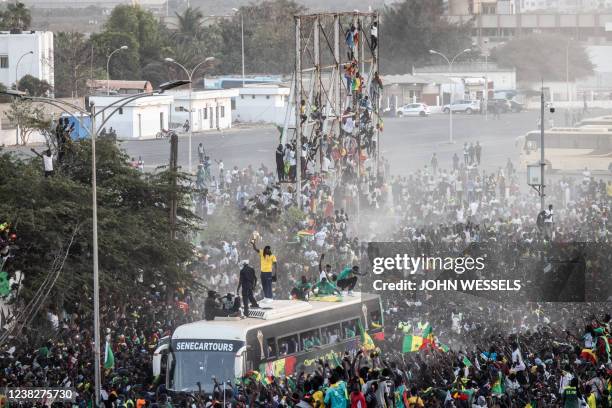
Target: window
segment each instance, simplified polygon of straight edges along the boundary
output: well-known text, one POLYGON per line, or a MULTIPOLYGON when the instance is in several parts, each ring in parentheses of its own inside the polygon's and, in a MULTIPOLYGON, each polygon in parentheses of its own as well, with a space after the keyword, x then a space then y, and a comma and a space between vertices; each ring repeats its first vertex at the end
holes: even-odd
POLYGON ((123 114, 123 108, 119 108, 118 110, 118 114, 121 115, 123 114))
POLYGON ((334 344, 340 341, 341 335, 341 329, 340 324, 332 324, 321 329, 322 337, 322 344, 334 344))
POLYGON ((279 356, 284 356, 296 353, 298 349, 298 334, 292 334, 294 335, 287 336, 278 340, 279 356))
POLYGON ((270 99, 270 95, 266 95, 266 99, 270 99))
POLYGON ((220 112, 220 116, 221 118, 225 117, 225 106, 221 106, 220 112))
POLYGON ((382 319, 381 314, 379 310, 375 310, 370 313, 370 328, 378 328, 382 327, 382 319))
POLYGON ((240 95, 240 98, 243 99, 244 99, 244 95, 240 95))
POLYGON ((344 339, 350 339, 355 337, 359 335, 358 330, 358 319, 353 319, 345 323, 344 321, 342 324, 342 334, 344 339))
POLYGON ((9 68, 9 62, 8 55, 0 55, 0 68, 9 68))
POLYGON ((269 358, 273 358, 277 355, 275 339, 273 338, 268 338, 266 342, 266 357, 269 358))
POLYGON ((300 333, 300 351, 310 351, 316 347, 321 345, 320 335, 319 333, 319 329, 317 328, 300 333))
POLYGON ((252 95, 252 99, 255 99, 257 97, 254 95, 252 95))
POLYGON ((205 108, 203 110, 203 117, 204 119, 208 119, 208 110, 209 109, 205 108))

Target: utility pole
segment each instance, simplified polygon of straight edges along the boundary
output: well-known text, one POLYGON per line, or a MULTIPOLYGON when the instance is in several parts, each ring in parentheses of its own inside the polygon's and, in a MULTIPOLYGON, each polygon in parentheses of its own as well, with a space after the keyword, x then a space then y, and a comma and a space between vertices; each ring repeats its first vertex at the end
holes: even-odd
POLYGON ((176 189, 177 185, 178 159, 178 136, 174 131, 170 137, 170 159, 169 164, 171 179, 170 215, 170 238, 175 240, 176 236, 177 203, 177 196, 176 189))
POLYGON ((295 124, 296 144, 296 202, 298 209, 302 209, 301 196, 301 187, 302 182, 301 177, 301 165, 302 143, 301 107, 302 93, 302 78, 301 55, 301 20, 299 16, 295 16, 295 43, 296 41, 295 78, 296 83, 295 90, 295 108, 296 120, 295 124))
POLYGON ((99 300, 99 277, 98 254, 97 196, 96 141, 95 107, 92 103, 90 114, 90 124, 91 128, 90 135, 91 139, 92 157, 92 225, 93 266, 94 314, 94 367, 95 397, 96 399, 95 404, 96 408, 100 402, 101 382, 101 354, 99 300))
POLYGON ((540 210, 543 211, 545 210, 545 160, 544 140, 545 132, 544 128, 545 124, 544 122, 545 106, 544 88, 542 82, 541 95, 541 101, 540 112, 541 116, 540 135, 541 136, 540 143, 540 150, 541 154, 540 161, 541 174, 540 176, 541 180, 540 191, 540 210))

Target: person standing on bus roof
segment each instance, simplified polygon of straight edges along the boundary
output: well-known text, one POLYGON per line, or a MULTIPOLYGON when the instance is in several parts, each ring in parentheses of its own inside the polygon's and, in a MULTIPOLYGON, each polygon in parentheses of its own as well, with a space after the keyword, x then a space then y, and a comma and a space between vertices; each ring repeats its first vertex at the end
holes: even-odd
POLYGON ((349 296, 353 296, 353 290, 356 285, 357 281, 357 276, 363 276, 366 274, 359 274, 359 267, 355 265, 355 266, 346 268, 338 275, 337 284, 338 288, 342 290, 347 290, 349 296))
POLYGON ((239 275, 239 281, 237 289, 237 294, 242 288, 241 294, 243 302, 243 312, 245 317, 248 317, 249 313, 249 301, 252 308, 260 308, 254 296, 254 291, 257 281, 255 271, 249 264, 247 259, 241 262, 241 269, 239 275))
POLYGON ((322 265, 323 260, 325 255, 323 252, 320 257, 319 264, 319 281, 320 281, 324 278, 325 278, 329 279, 331 272, 332 269, 330 264, 326 264, 325 266, 325 270, 323 270, 322 265))
POLYGON ((273 301, 273 292, 272 290, 273 276, 276 276, 277 270, 277 258, 272 254, 271 247, 268 245, 263 248, 263 250, 258 249, 254 239, 251 242, 253 250, 259 254, 260 258, 261 283, 264 294, 264 298, 261 302, 267 303, 273 301))

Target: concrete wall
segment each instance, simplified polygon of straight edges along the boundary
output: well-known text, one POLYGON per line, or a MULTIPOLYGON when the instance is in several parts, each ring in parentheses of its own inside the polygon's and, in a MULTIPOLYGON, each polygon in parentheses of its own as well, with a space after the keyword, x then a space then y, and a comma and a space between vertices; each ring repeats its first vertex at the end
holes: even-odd
POLYGON ((288 101, 288 95, 268 94, 242 94, 242 91, 240 96, 236 98, 235 107, 235 117, 237 121, 244 122, 262 122, 280 125, 284 124, 288 101))
POLYGON ((37 31, 33 33, 29 31, 25 31, 21 34, 11 34, 7 32, 0 32, 0 57, 8 57, 8 67, 4 68, 0 67, 0 82, 8 87, 14 84, 17 78, 19 79, 28 74, 46 81, 52 86, 54 86, 53 51, 53 33, 37 31), (34 54, 23 56, 30 51, 34 54), (22 56, 19 66, 17 68, 17 63, 22 56))
MULTIPOLYGON (((154 138, 161 129, 168 129, 171 111, 172 96, 163 95, 159 96, 147 97, 131 102, 113 115, 104 126, 108 132, 111 127, 116 131, 118 138, 154 138)), ((94 102, 97 111, 111 104, 122 97, 116 97, 97 96, 89 99, 94 102)), ((114 109, 109 107, 103 115, 98 116, 97 122, 98 127, 114 109)))
POLYGON ((167 94, 173 96, 171 120, 171 127, 180 127, 189 117, 193 131, 204 131, 216 129, 226 129, 231 128, 232 122, 232 104, 231 99, 239 94, 237 89, 229 89, 225 90, 193 91, 191 97, 191 119, 189 113, 189 91, 182 91, 168 92, 167 94))

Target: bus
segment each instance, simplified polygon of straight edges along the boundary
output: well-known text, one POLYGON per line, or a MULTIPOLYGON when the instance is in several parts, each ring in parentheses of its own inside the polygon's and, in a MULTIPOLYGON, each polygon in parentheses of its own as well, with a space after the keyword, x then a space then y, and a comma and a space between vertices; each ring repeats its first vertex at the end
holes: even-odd
MULTIPOLYGON (((594 126, 585 126, 576 128, 555 127, 545 131, 545 160, 548 171, 569 172, 583 171, 586 167, 590 172, 607 172, 612 162, 612 131, 606 127, 594 126)), ((536 130, 518 138, 517 145, 519 150, 521 169, 530 164, 536 164, 540 162, 540 142, 541 138, 540 131, 536 130)))
POLYGON ((294 373, 314 371, 318 359, 329 361, 331 365, 342 360, 345 351, 358 351, 361 346, 361 329, 365 330, 375 341, 384 339, 382 303, 378 295, 356 292, 353 296, 345 297, 336 302, 285 300, 275 300, 269 309, 252 309, 246 319, 220 318, 210 321, 199 321, 179 326, 170 337, 163 338, 153 355, 153 375, 165 377, 166 388, 173 393, 213 392, 215 382, 221 383, 243 377, 251 370, 258 371, 263 376, 288 376, 294 373))
POLYGON ((593 126, 602 127, 606 127, 612 129, 612 115, 603 116, 591 118, 587 118, 578 123, 578 126, 583 127, 589 127, 593 126))

